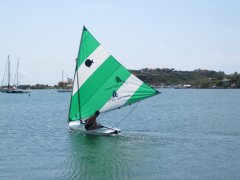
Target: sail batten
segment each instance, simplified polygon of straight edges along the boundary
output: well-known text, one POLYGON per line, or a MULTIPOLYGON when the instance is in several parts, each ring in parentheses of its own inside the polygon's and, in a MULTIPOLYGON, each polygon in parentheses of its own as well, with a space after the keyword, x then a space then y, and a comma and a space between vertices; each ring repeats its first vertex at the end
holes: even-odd
POLYGON ((100 112, 105 112, 113 110, 142 100, 152 96, 156 95, 156 90, 147 85, 131 73, 123 66, 110 54, 103 48, 100 44, 89 32, 85 27, 83 31, 76 67, 75 77, 69 113, 69 121, 73 121, 87 118, 92 115, 93 115, 96 110, 100 110, 100 112))

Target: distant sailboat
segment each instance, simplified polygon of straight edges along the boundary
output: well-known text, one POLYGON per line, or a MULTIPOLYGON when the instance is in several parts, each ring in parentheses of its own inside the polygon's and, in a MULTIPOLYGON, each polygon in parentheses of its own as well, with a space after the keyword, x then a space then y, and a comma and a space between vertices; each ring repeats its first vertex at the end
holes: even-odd
POLYGON ((30 93, 31 91, 26 89, 22 89, 18 88, 19 84, 19 60, 18 58, 16 73, 15 77, 16 79, 16 83, 13 87, 12 91, 8 92, 11 93, 30 93))
MULTIPOLYGON (((10 84, 11 80, 10 63, 9 55, 8 54, 7 66, 6 66, 8 70, 8 84, 7 86, 3 86, 4 77, 2 83, 2 87, 0 88, 0 92, 7 93, 30 93, 30 90, 22 89, 18 88, 19 82, 19 59, 18 59, 16 72, 15 76, 16 80, 16 85, 15 83, 12 87, 10 84)), ((5 67, 4 78, 5 76, 6 69, 5 67)))
POLYGON ((103 113, 123 107, 140 101, 160 93, 157 90, 150 87, 132 74, 115 59, 112 55, 107 52, 85 27, 83 27, 82 35, 79 50, 78 56, 76 60, 75 76, 69 111, 69 115, 68 120, 70 129, 84 132, 88 134, 101 135, 105 135, 116 134, 120 132, 120 129, 112 127, 104 126, 100 128, 92 130, 85 130, 83 121, 93 115, 98 110, 103 113))

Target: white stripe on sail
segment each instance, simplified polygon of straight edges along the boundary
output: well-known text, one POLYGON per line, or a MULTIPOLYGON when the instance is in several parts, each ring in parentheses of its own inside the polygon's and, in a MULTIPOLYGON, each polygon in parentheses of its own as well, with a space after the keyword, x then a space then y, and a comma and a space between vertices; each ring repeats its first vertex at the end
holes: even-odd
POLYGON ((126 81, 117 91, 117 96, 115 97, 111 97, 109 100, 100 110, 101 113, 104 112, 108 111, 124 106, 126 103, 131 97, 138 89, 143 83, 142 81, 133 75, 130 75, 130 76, 126 81))
POLYGON ((92 52, 92 53, 86 60, 88 59, 92 61, 93 61, 92 65, 89 67, 86 66, 84 61, 82 64, 81 64, 77 71, 75 74, 75 78, 73 91, 72 95, 74 95, 78 90, 91 75, 97 70, 99 66, 104 63, 104 61, 111 55, 100 45, 96 50, 92 52), (77 80, 76 73, 78 73, 78 84, 77 82, 77 80), (77 84, 80 86, 78 87, 77 88, 77 84))

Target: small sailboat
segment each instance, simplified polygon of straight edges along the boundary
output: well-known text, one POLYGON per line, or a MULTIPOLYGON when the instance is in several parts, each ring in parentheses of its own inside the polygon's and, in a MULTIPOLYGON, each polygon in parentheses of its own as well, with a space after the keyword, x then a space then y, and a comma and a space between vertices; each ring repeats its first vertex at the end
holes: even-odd
POLYGON ((6 93, 30 93, 31 91, 26 89, 22 89, 18 88, 19 84, 19 60, 18 58, 17 67, 17 68, 14 81, 14 83, 16 78, 16 82, 12 89, 6 93))
POLYGON ((15 85, 14 85, 12 90, 7 93, 30 93, 31 91, 26 89, 22 89, 18 87, 19 85, 19 60, 18 58, 17 66, 16 75, 15 73, 14 83, 16 78, 16 82, 15 85))
POLYGON ((15 84, 11 86, 10 84, 11 78, 10 65, 10 61, 9 56, 8 54, 8 58, 4 73, 4 76, 2 81, 2 85, 0 89, 0 92, 7 93, 30 93, 30 90, 24 89, 22 89, 18 88, 19 82, 19 74, 18 76, 19 72, 18 72, 19 70, 19 59, 18 59, 16 72, 15 76, 14 81, 16 80, 16 83, 15 84), (7 81, 7 86, 3 86, 4 79, 6 71, 7 68, 8 72, 7 81))
POLYGON ((102 135, 119 134, 120 129, 113 127, 105 126, 105 125, 97 129, 86 131, 83 121, 92 116, 96 111, 100 111, 100 113, 105 113, 140 101, 153 96, 160 92, 149 86, 132 74, 115 59, 112 55, 107 52, 85 27, 83 27, 80 45, 75 69, 74 82, 71 98, 68 119, 69 126, 71 130, 78 130, 87 134, 102 135))

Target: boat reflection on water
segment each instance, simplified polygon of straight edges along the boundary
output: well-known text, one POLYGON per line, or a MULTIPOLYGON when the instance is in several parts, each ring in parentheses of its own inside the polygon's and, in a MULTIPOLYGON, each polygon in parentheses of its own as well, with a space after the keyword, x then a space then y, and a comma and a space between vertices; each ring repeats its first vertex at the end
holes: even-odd
POLYGON ((116 135, 117 136, 102 137, 104 136, 95 136, 80 134, 76 132, 71 132, 73 133, 69 133, 70 143, 70 151, 66 163, 66 170, 62 176, 67 179, 129 179, 129 171, 131 168, 131 164, 134 160, 135 164, 137 162, 136 151, 132 151, 134 147, 128 146, 129 143, 128 138, 116 135))

